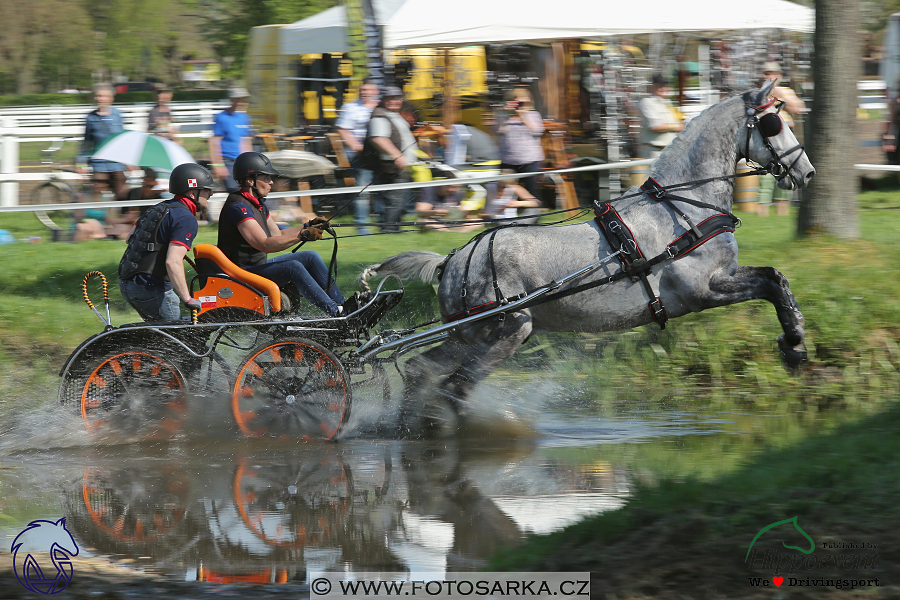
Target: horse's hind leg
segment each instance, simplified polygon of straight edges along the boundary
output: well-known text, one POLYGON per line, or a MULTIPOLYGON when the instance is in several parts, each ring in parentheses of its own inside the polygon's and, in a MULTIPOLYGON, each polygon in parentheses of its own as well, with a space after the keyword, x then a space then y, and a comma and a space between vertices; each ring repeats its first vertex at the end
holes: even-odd
MULTIPOLYGON (((462 341, 449 341, 434 349, 427 359, 433 368, 440 365, 443 375, 449 374, 437 385, 422 386, 423 378, 407 379, 407 393, 420 396, 417 408, 420 412, 416 415, 406 415, 409 421, 417 421, 423 429, 432 434, 446 434, 455 432, 458 422, 466 417, 468 397, 471 391, 504 361, 510 357, 531 333, 531 319, 522 313, 507 316, 501 327, 491 327, 497 321, 490 321, 487 327, 483 324, 475 325, 480 328, 479 334, 462 341)), ((418 370, 424 365, 420 363, 414 367, 418 370)))
POLYGON ((458 340, 448 340, 407 361, 404 366, 404 393, 400 410, 400 427, 405 434, 421 429, 426 394, 436 389, 439 381, 458 368, 465 360, 467 353, 467 346, 458 340))
POLYGON ((787 278, 775 268, 740 266, 732 276, 718 275, 711 278, 709 288, 713 295, 704 298, 704 308, 709 308, 728 305, 755 299, 765 299, 773 304, 784 333, 778 337, 779 348, 785 365, 791 370, 795 370, 808 359, 804 341, 805 335, 804 318, 791 291, 787 278))

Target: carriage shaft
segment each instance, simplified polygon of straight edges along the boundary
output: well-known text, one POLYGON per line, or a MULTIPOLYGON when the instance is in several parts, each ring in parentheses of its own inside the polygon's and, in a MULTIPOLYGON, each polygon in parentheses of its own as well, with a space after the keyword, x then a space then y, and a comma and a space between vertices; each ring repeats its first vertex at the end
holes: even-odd
MULTIPOLYGON (((597 261, 561 278, 539 288, 517 300, 484 312, 461 319, 418 333, 403 337, 383 344, 363 354, 363 361, 371 360, 384 352, 399 349, 398 355, 421 345, 425 345, 443 340, 447 336, 438 334, 448 333, 464 325, 493 317, 497 315, 516 311, 524 305, 537 298, 557 289, 572 280, 590 273, 619 255, 623 252, 619 250, 597 261)), ((372 340, 362 347, 363 348, 371 346, 372 340)))

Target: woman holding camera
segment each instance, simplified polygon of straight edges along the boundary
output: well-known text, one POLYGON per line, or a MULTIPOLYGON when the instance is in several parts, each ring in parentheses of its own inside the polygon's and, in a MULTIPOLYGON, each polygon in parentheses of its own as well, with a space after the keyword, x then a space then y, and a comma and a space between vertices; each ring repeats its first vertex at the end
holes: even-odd
MULTIPOLYGON (((497 120, 497 131, 499 138, 501 169, 508 169, 520 173, 535 172, 541 169, 545 158, 541 144, 541 137, 544 131, 542 116, 535 110, 531 94, 526 88, 516 87, 507 93, 505 106, 497 120)), ((536 195, 536 183, 534 177, 521 180, 521 184, 532 195, 536 195)))

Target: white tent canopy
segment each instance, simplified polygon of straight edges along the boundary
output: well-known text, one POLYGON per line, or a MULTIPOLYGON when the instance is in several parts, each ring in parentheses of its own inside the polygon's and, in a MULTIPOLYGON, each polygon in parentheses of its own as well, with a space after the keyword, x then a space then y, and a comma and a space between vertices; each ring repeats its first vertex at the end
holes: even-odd
MULTIPOLYGON (((810 33, 814 28, 814 10, 786 0, 757 0, 751 4, 724 3, 719 0, 685 0, 679 3, 668 0, 634 0, 630 2, 606 2, 594 0, 516 0, 512 3, 495 0, 455 0, 452 4, 440 5, 434 0, 373 0, 377 21, 384 26, 385 48, 450 46, 521 41, 548 41, 660 32, 716 32, 755 29, 777 29, 810 33)), ((345 7, 337 6, 280 29, 279 52, 284 55, 330 53, 335 54, 348 52, 345 7)))
POLYGON ((457 0, 439 13, 441 18, 425 18, 435 7, 434 0, 406 0, 402 7, 385 24, 385 46, 390 48, 405 47, 454 46, 491 42, 544 41, 579 38, 596 38, 614 35, 631 35, 655 32, 714 32, 754 29, 778 29, 810 33, 814 28, 814 10, 786 0, 758 0, 751 4, 724 3, 719 0, 687 0, 680 2, 665 0, 636 0, 629 2, 599 2, 595 0, 518 0, 511 4, 494 0, 457 0))
MULTIPOLYGON (((340 4, 313 16, 282 27, 280 31, 279 42, 280 53, 287 55, 314 54, 324 53, 337 54, 348 52, 346 8, 340 4)), ((377 23, 383 25, 389 21, 407 0, 373 0, 377 23)))
POLYGON ((281 27, 279 34, 279 52, 286 55, 327 53, 338 54, 348 52, 346 29, 346 9, 342 6, 335 6, 306 19, 281 27))

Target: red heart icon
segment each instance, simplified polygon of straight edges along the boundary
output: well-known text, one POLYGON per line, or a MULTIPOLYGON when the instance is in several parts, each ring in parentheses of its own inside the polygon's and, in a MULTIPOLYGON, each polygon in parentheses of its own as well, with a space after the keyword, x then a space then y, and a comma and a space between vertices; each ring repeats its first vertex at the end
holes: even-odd
POLYGON ((783 577, 773 577, 772 580, 776 586, 776 587, 780 587, 780 586, 783 582, 783 577))

